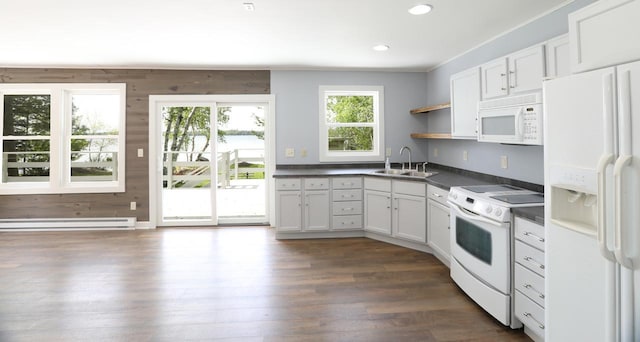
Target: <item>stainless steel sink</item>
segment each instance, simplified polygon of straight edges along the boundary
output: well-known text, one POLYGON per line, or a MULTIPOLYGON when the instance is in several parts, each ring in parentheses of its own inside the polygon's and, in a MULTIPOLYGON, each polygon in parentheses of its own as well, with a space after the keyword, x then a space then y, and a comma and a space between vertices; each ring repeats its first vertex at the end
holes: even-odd
POLYGON ((438 173, 436 172, 430 172, 412 171, 408 171, 408 173, 404 175, 406 175, 412 177, 426 178, 434 175, 438 173))
POLYGON ((391 169, 387 169, 389 170, 380 170, 374 171, 374 173, 390 175, 408 175, 409 171, 407 170, 391 169))
POLYGON ((422 178, 426 178, 437 174, 437 172, 424 172, 411 170, 388 169, 390 170, 377 170, 373 173, 391 176, 408 177, 422 178))

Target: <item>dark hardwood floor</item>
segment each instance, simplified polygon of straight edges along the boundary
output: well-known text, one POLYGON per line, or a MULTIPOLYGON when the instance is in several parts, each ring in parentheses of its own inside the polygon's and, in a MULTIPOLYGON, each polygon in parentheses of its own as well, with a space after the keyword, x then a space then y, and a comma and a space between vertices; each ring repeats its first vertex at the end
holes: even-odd
POLYGON ((457 288, 448 276, 448 269, 431 255, 364 238, 276 241, 272 228, 253 227, 247 228, 191 229, 165 229, 136 231, 0 233, 0 341, 172 341, 195 340, 246 341, 531 341, 521 332, 504 327, 479 308, 457 288))

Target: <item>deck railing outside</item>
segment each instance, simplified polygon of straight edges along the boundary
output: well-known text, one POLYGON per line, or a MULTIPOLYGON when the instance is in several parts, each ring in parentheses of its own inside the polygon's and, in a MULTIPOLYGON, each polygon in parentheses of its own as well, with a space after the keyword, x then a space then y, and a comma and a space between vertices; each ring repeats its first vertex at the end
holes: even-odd
MULTIPOLYGON (((179 183, 179 187, 183 188, 206 187, 211 178, 210 173, 210 163, 209 159, 210 153, 183 151, 165 151, 163 178, 164 187, 170 189, 176 187, 179 183), (201 155, 200 160, 193 158, 195 155, 201 155)), ((236 149, 229 151, 217 153, 216 163, 218 172, 218 187, 229 187, 231 184, 231 179, 238 179, 244 175, 246 176, 256 173, 264 173, 264 149, 252 148, 246 148, 244 149, 236 149), (240 167, 243 162, 262 165, 262 167, 240 167)))

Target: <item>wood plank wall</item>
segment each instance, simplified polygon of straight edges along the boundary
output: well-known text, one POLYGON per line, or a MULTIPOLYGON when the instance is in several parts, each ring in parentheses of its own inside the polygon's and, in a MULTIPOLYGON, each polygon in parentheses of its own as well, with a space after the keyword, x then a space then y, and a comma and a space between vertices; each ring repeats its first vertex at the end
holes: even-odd
POLYGON ((92 194, 64 194, 42 195, 0 195, 0 218, 75 218, 98 217, 137 217, 138 221, 149 221, 148 150, 148 101, 149 95, 194 94, 270 94, 270 71, 168 70, 146 69, 44 69, 0 68, 0 83, 127 83, 126 156, 126 193, 92 194), (146 154, 143 158, 137 158, 137 148, 143 148, 146 154), (131 201, 137 201, 137 210, 132 212, 129 208, 131 201))

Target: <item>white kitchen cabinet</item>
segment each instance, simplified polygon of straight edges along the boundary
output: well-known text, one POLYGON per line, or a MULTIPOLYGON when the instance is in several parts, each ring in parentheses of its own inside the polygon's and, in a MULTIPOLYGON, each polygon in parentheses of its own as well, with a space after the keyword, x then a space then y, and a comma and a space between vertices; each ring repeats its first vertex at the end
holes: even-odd
POLYGON ((277 230, 282 232, 309 231, 329 231, 331 222, 330 209, 329 178, 284 178, 276 180, 276 214, 277 212, 276 224, 277 230))
POLYGON ((545 279, 544 227, 538 224, 520 217, 515 217, 515 259, 514 274, 515 304, 514 308, 516 317, 525 325, 525 332, 536 341, 544 341, 545 323, 545 279))
POLYGON ((496 59, 481 66, 481 78, 482 98, 483 100, 510 95, 529 92, 535 90, 542 89, 542 81, 545 76, 545 64, 544 45, 540 44, 518 51, 507 56, 496 59))
POLYGON ((287 232, 300 231, 302 230, 302 202, 301 179, 282 178, 284 179, 276 179, 276 226, 279 231, 287 232))
POLYGON ((365 230, 376 233, 418 242, 426 243, 426 213, 425 184, 420 182, 416 182, 384 179, 376 177, 365 177, 365 230))
POLYGON ((508 63, 506 58, 500 58, 484 64, 480 67, 481 71, 481 81, 482 99, 487 99, 504 96, 508 95, 508 86, 507 71, 508 63))
POLYGON ((362 194, 362 177, 336 177, 332 179, 332 230, 336 231, 347 230, 363 230, 363 216, 362 211, 363 207, 362 194))
POLYGON ((364 228, 366 231, 387 235, 392 235, 391 226, 391 179, 387 178, 373 177, 364 177, 364 213, 365 217, 364 228))
POLYGON ((635 40, 640 29, 640 0, 601 0, 568 15, 571 58, 571 72, 576 73, 634 61, 640 59, 640 44, 635 40))
POLYGON ((449 192, 431 185, 427 185, 427 192, 428 196, 427 207, 427 214, 428 222, 427 226, 428 238, 428 244, 434 251, 437 257, 447 264, 450 262, 450 211, 446 201, 448 193, 449 192))
POLYGON ((330 229, 330 207, 329 190, 305 190, 304 199, 305 206, 304 213, 305 222, 303 229, 307 231, 326 231, 330 229))
POLYGON ((480 67, 476 67, 457 73, 451 76, 450 81, 451 112, 451 134, 452 138, 463 139, 477 139, 477 131, 476 122, 478 106, 478 101, 480 101, 481 90, 480 77, 480 67))
POLYGON ((397 237, 422 243, 426 243, 427 230, 426 217, 426 197, 425 199, 426 186, 424 183, 398 180, 392 180, 392 235, 397 237))
POLYGON ((554 78, 566 76, 570 74, 569 38, 567 34, 563 34, 546 42, 546 64, 547 78, 554 78))

